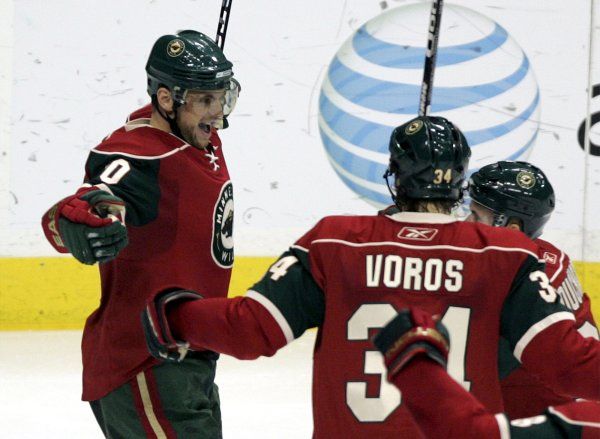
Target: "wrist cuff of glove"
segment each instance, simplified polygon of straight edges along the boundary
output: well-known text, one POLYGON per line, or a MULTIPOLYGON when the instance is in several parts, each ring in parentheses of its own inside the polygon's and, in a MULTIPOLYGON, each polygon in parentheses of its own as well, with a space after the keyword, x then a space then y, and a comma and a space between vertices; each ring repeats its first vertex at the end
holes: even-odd
POLYGON ((424 354, 445 366, 449 348, 449 337, 445 328, 441 324, 437 323, 428 315, 416 310, 403 310, 375 336, 373 343, 384 356, 384 361, 389 371, 390 376, 398 372, 416 355, 424 354), (415 318, 421 325, 414 323, 415 318))
POLYGON ((186 290, 175 290, 171 289, 160 293, 148 301, 144 312, 142 312, 142 324, 144 329, 147 345, 151 354, 156 358, 174 362, 181 362, 185 357, 189 349, 189 343, 175 339, 172 334, 167 316, 168 307, 176 303, 180 303, 185 301, 201 299, 201 295, 192 291, 186 290))
POLYGON ((176 304, 192 300, 196 300, 204 298, 200 294, 190 290, 178 290, 174 291, 166 291, 158 294, 154 300, 158 315, 160 316, 159 322, 162 335, 164 340, 177 343, 182 342, 174 338, 168 320, 169 308, 176 304))
POLYGON ((413 359, 420 356, 425 356, 441 365, 442 367, 446 368, 448 351, 440 351, 437 346, 432 345, 427 341, 412 343, 401 351, 396 352, 396 355, 386 359, 385 363, 388 369, 388 379, 392 379, 398 373, 413 359))
POLYGON ((80 199, 81 199, 89 203, 97 214, 104 218, 110 218, 116 221, 117 220, 123 223, 125 222, 125 216, 126 212, 125 203, 120 197, 114 195, 110 192, 93 186, 90 191, 88 191, 80 195, 80 199))

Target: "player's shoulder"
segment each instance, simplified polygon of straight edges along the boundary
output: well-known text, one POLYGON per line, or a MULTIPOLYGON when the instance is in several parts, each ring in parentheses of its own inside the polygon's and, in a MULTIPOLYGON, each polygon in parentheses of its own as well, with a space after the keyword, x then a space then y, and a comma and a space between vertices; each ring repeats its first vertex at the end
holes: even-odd
MULTIPOLYGON (((94 154, 107 156, 118 155, 135 159, 148 160, 165 158, 191 146, 178 137, 150 125, 150 119, 139 117, 132 120, 130 115, 130 120, 123 126, 113 132, 103 139, 101 143, 92 149, 91 153, 94 154)), ((144 110, 141 109, 131 115, 142 115, 144 110)))
POLYGON ((376 222, 376 216, 372 215, 331 215, 322 218, 313 229, 315 233, 315 237, 323 238, 328 237, 332 239, 346 239, 361 233, 376 222))
POLYGON ((537 245, 539 249, 539 254, 540 258, 544 260, 547 267, 569 266, 570 257, 563 251, 557 247, 553 244, 540 238, 536 238, 534 241, 537 245))
POLYGON ((141 119, 148 119, 151 117, 152 113, 152 104, 150 103, 138 109, 133 112, 128 116, 127 121, 128 122, 141 119))
POLYGON ((463 221, 456 224, 463 241, 474 246, 511 250, 512 249, 528 251, 536 256, 538 252, 538 246, 528 237, 524 233, 503 227, 494 227, 479 223, 467 222, 463 221))
POLYGON ((160 130, 138 120, 134 122, 129 122, 124 126, 115 131, 104 139, 99 145, 92 149, 92 153, 103 155, 118 155, 128 157, 134 159, 159 159, 167 157, 189 147, 187 143, 173 135, 160 130))
POLYGON ((375 216, 341 215, 325 216, 321 219, 295 243, 294 247, 300 248, 306 251, 314 245, 327 242, 331 243, 335 242, 342 243, 359 243, 369 239, 370 231, 375 229, 374 226, 375 216))
POLYGON ((322 218, 318 223, 321 228, 334 230, 339 229, 340 226, 349 227, 354 227, 360 225, 368 224, 373 222, 377 217, 373 215, 330 215, 322 218))

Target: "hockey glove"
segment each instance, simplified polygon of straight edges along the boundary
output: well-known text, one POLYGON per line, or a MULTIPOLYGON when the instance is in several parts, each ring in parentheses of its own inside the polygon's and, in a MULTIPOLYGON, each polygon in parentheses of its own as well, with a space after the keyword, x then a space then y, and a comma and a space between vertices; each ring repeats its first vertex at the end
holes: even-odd
POLYGON ((154 297, 148 300, 146 307, 142 313, 141 318, 147 346, 150 353, 153 357, 170 362, 181 362, 185 357, 189 349, 189 343, 177 340, 173 337, 167 318, 167 308, 175 303, 180 303, 184 301, 195 300, 204 298, 199 294, 188 290, 169 290, 158 294, 154 297))
POLYGON ((384 361, 388 371, 388 378, 393 377, 416 356, 424 355, 437 362, 446 368, 450 341, 448 331, 442 323, 436 320, 429 314, 417 308, 402 309, 398 315, 385 326, 375 337, 373 341, 376 347, 384 356, 384 361))
POLYGON ((49 241, 60 252, 69 252, 82 263, 91 265, 97 262, 105 262, 115 258, 118 254, 127 244, 127 231, 123 223, 125 215, 125 205, 123 200, 105 191, 93 187, 81 190, 75 195, 66 198, 58 203, 45 214, 42 221, 44 231, 49 241))

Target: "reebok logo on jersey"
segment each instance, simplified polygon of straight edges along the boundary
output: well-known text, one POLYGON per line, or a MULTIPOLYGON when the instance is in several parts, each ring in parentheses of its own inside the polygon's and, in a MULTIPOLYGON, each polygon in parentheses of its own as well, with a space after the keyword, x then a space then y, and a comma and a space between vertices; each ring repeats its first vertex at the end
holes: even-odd
POLYGON ((544 261, 549 264, 556 264, 557 262, 557 258, 558 258, 556 254, 548 252, 544 252, 543 257, 544 261))
POLYGON ((401 229, 397 236, 398 238, 414 240, 427 241, 431 241, 439 230, 435 229, 419 227, 414 227, 406 226, 401 229))

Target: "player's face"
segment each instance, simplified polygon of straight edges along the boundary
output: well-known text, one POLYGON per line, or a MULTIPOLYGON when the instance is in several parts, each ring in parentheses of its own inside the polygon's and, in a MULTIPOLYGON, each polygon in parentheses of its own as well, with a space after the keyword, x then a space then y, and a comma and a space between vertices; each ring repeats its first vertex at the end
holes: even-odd
POLYGON ((190 145, 200 148, 204 148, 210 144, 211 127, 223 118, 223 106, 225 90, 221 89, 220 90, 202 91, 191 91, 186 94, 185 102, 178 113, 178 124, 184 138, 190 145))
POLYGON ((472 201, 470 205, 470 213, 466 220, 466 221, 471 222, 477 222, 489 225, 493 225, 494 217, 494 213, 489 209, 481 205, 474 201, 472 201))

